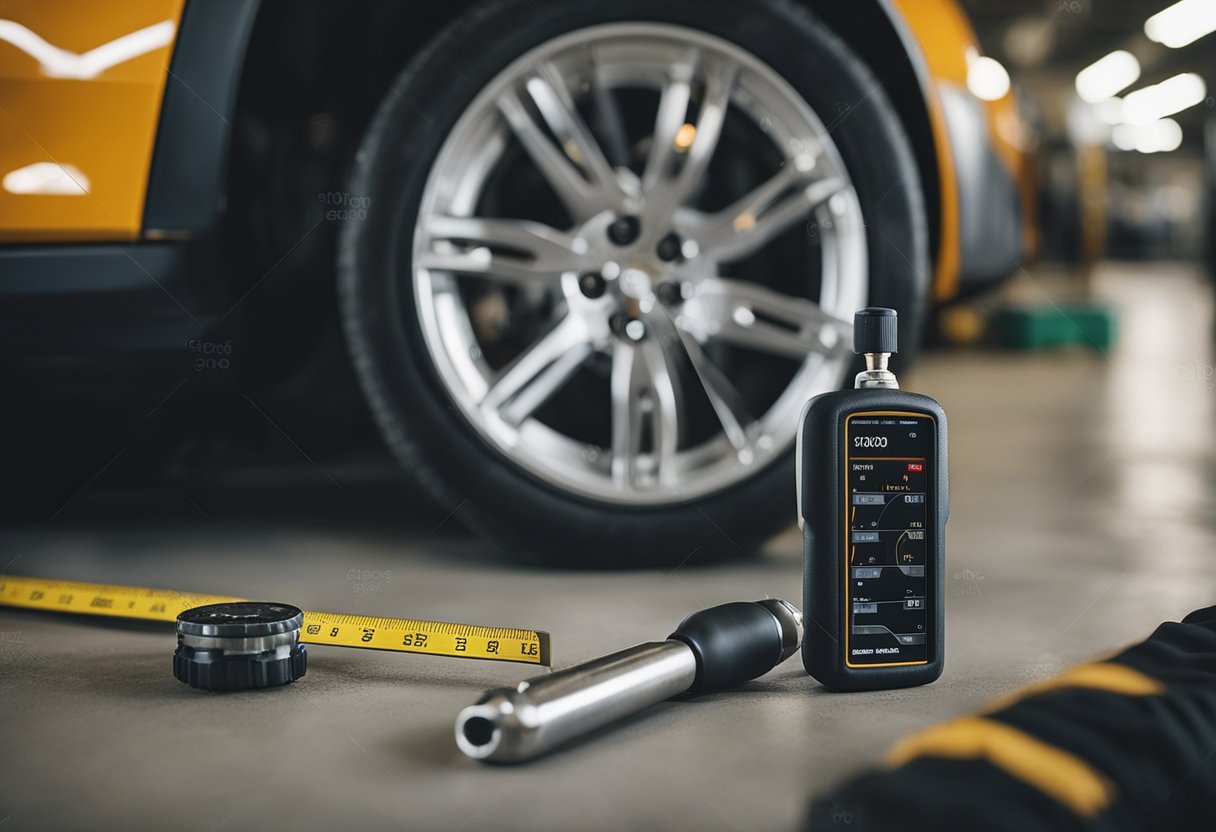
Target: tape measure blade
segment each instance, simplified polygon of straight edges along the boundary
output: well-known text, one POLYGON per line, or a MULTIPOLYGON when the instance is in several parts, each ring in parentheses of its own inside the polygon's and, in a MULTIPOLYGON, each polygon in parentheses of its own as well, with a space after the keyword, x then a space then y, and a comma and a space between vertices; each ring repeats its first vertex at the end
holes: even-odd
POLYGON ((539 642, 540 664, 547 668, 552 668, 551 647, 551 638, 549 632, 540 631, 536 631, 539 642))
POLYGON ((435 621, 342 615, 320 612, 305 612, 301 640, 310 644, 384 650, 398 652, 512 662, 549 666, 549 633, 521 629, 463 625, 435 621))
POLYGON ((0 575, 0 604, 16 607, 56 612, 174 622, 179 613, 192 607, 241 600, 233 597, 184 593, 173 590, 112 585, 0 575))

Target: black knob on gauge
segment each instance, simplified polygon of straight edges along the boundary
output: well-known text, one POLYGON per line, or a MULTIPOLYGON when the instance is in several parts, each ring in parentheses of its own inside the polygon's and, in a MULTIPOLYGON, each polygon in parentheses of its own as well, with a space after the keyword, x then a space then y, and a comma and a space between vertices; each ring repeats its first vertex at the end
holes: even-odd
POLYGON ((227 691, 280 686, 294 681, 305 675, 307 659, 305 646, 298 642, 303 619, 303 612, 294 606, 267 602, 230 602, 197 607, 182 612, 177 619, 178 644, 173 661, 174 676, 180 681, 202 690, 227 691))
POLYGON ((856 311, 854 321, 854 352, 858 354, 898 353, 898 322, 897 311, 891 308, 867 307, 856 311))

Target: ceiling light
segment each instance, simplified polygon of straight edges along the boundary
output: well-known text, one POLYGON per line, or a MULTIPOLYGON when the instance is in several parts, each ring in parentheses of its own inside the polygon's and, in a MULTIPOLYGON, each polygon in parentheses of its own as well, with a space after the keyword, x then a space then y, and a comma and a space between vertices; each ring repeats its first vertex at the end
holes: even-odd
POLYGON ((1124 122, 1123 111, 1124 107, 1122 98, 1112 97, 1096 103, 1093 108, 1099 120, 1108 125, 1115 125, 1124 122))
POLYGON ((1176 113, 1203 102, 1206 96, 1206 86, 1203 78, 1194 73, 1185 73, 1173 77, 1154 85, 1130 93, 1124 97, 1123 119, 1130 124, 1145 124, 1176 113))
POLYGON ((1010 78, 1005 68, 997 61, 989 57, 976 57, 969 64, 967 78, 967 84, 972 94, 983 100, 990 101, 999 100, 1009 93, 1011 86, 1010 78))
POLYGON ((1136 145, 1136 127, 1129 125, 1117 125, 1112 129, 1111 138, 1112 142, 1119 150, 1128 151, 1134 150, 1136 145))
POLYGON ((1119 149, 1128 151, 1135 150, 1144 153, 1169 152, 1178 149, 1181 145, 1183 136, 1181 128, 1173 119, 1166 118, 1150 123, 1137 125, 1125 124, 1116 126, 1112 132, 1112 142, 1119 149))
POLYGON ((1149 18, 1145 23, 1144 30, 1149 39, 1173 48, 1183 47, 1216 30, 1216 3, 1211 0, 1182 0, 1149 18))
POLYGON ((1110 98, 1133 83, 1139 78, 1141 70, 1139 62, 1129 51, 1118 50, 1109 54, 1082 70, 1076 77, 1076 88, 1079 95, 1085 102, 1096 103, 1110 98))

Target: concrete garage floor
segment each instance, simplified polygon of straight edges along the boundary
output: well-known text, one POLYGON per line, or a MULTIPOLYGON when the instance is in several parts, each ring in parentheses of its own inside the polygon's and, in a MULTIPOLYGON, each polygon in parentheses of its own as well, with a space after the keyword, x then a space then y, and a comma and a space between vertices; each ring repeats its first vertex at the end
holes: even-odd
MULTIPOLYGON (((1155 625, 1216 601, 1216 478, 1211 296, 1205 279, 1184 268, 1108 268, 1097 281, 1098 292, 1121 308, 1123 336, 1108 357, 1081 350, 1053 354, 949 353, 928 356, 904 385, 939 397, 951 417, 952 512, 948 537, 948 646, 945 676, 932 687, 837 696, 818 689, 795 659, 738 692, 659 706, 646 717, 523 768, 485 768, 460 756, 452 740, 452 718, 486 687, 512 683, 531 673, 526 666, 316 648, 305 680, 284 689, 222 696, 191 691, 170 676, 171 632, 0 609, 0 826, 8 830, 81 827, 134 829, 397 828, 444 830, 679 828, 709 830, 771 830, 797 827, 811 795, 875 760, 894 739, 1149 633, 1155 625)), ((7 572, 270 597, 308 607, 549 629, 560 666, 666 634, 685 613, 726 600, 800 596, 800 538, 792 528, 749 563, 663 573, 569 574, 504 566, 490 547, 449 527, 331 526, 310 517, 211 524, 202 519, 149 526, 138 504, 117 524, 64 523, 0 532, 7 572), (351 569, 384 572, 379 578, 351 578, 351 569)), ((1060 296, 1046 283, 1026 282, 1029 297, 1060 296)))

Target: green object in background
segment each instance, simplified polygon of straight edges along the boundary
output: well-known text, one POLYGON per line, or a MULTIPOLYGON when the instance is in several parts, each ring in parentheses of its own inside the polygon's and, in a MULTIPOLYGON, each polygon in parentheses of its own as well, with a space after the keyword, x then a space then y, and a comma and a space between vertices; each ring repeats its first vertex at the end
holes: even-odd
POLYGON ((988 321, 988 338, 993 344, 1016 349, 1048 349, 1071 345, 1085 346, 1104 352, 1112 347, 1116 339, 1117 321, 1114 311, 1107 305, 1094 302, 1083 302, 1060 305, 1031 306, 1027 305, 1001 307, 992 313, 988 321))

